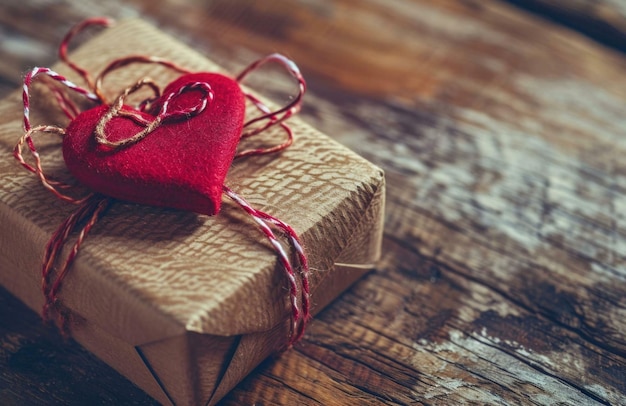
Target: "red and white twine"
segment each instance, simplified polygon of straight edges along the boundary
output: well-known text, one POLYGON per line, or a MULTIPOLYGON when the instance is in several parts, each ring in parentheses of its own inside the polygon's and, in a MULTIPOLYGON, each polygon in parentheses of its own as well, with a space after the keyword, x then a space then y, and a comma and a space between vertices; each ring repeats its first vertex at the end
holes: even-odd
POLYGON ((307 259, 297 234, 290 226, 278 219, 266 213, 254 208, 243 198, 224 185, 223 188, 224 193, 241 207, 246 212, 250 215, 259 226, 274 248, 285 271, 290 285, 289 293, 292 311, 292 331, 291 344, 298 341, 304 333, 305 326, 310 317, 310 298, 309 271, 307 259), (300 276, 302 283, 301 294, 302 312, 298 307, 298 285, 296 272, 287 253, 270 227, 268 223, 275 225, 288 236, 296 252, 302 270, 300 276))
POLYGON ((30 100, 29 89, 33 79, 42 74, 49 76, 49 77, 90 100, 99 102, 100 100, 97 95, 75 84, 64 77, 48 68, 42 67, 34 67, 25 77, 23 87, 23 103, 24 109, 23 113, 24 117, 24 129, 27 131, 31 129, 30 116, 30 100))

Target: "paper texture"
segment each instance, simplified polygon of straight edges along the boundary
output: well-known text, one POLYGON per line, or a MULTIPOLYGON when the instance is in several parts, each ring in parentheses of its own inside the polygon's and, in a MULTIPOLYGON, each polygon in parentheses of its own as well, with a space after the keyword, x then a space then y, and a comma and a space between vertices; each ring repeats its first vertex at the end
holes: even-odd
MULTIPOLYGON (((87 237, 59 295, 65 304, 83 319, 72 333, 80 342, 163 403, 204 404, 218 400, 263 359, 283 344, 287 337, 290 309, 283 271, 278 267, 275 252, 250 218, 226 199, 218 216, 208 217, 191 213, 116 202, 87 237)), ((379 258, 384 200, 384 178, 381 170, 295 118, 289 122, 295 134, 295 145, 275 156, 249 157, 233 164, 225 183, 257 208, 270 213, 293 226, 301 236, 311 264, 314 310, 319 310, 359 277, 379 258)), ((0 103, 0 282, 37 312, 43 303, 40 287, 40 264, 47 239, 75 207, 58 200, 41 186, 35 176, 22 168, 12 157, 12 149, 22 133, 21 93, 17 92, 0 103)), ((141 21, 125 21, 106 31, 75 52, 72 57, 91 72, 98 72, 112 59, 137 53, 160 56, 197 71, 221 71, 207 59, 141 21)), ((176 75, 158 66, 133 65, 108 77, 103 85, 110 97, 146 75, 155 79, 164 87, 176 75)), ((46 172, 67 179, 58 141, 47 135, 36 139, 46 172)), ((66 126, 68 121, 49 101, 50 95, 33 89, 33 122, 66 126)), ((65 66, 54 66, 57 71, 79 81, 65 66)))

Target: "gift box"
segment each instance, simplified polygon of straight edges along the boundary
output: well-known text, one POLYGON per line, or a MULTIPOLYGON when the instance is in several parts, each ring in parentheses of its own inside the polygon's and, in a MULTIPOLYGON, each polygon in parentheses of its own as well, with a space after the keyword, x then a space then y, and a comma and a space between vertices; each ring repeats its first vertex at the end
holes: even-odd
MULTIPOLYGON (((163 404, 214 404, 264 359, 284 347, 289 338, 291 310, 287 283, 273 248, 241 209, 224 200, 220 214, 211 216, 116 201, 90 233, 65 280, 59 297, 72 314, 71 336, 163 404)), ((289 120, 295 135, 294 145, 279 154, 235 160, 224 183, 248 200, 252 205, 287 222, 300 234, 311 268, 312 311, 316 314, 374 265, 380 254, 384 200, 384 176, 380 169, 299 120, 289 120)), ((46 242, 75 207, 57 199, 16 162, 11 152, 23 132, 21 92, 14 92, 0 104, 0 283, 35 311, 40 312, 44 301, 41 291, 41 263, 46 242)), ((141 21, 128 20, 104 31, 72 53, 72 59, 91 72, 98 72, 113 59, 138 53, 163 57, 195 71, 224 72, 207 58, 141 21)), ((148 76, 166 86, 177 74, 154 65, 137 65, 107 77, 104 89, 112 97, 140 78, 148 76)), ((32 111, 33 121, 65 127, 68 123, 46 89, 34 89, 32 111)), ((62 158, 59 139, 42 137, 40 149, 45 170, 57 178, 70 179, 62 158)), ((59 65, 52 68, 72 80, 80 81, 67 67, 59 65)))

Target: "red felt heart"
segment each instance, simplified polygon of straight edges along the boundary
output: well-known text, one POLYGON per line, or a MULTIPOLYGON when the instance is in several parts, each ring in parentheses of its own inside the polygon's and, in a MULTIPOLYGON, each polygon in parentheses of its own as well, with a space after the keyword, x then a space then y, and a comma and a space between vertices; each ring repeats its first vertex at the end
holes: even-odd
MULTIPOLYGON (((95 129, 101 119, 109 110, 110 106, 104 105, 93 108, 78 115, 68 126, 63 143, 63 156, 69 170, 81 183, 95 191, 118 199, 144 204, 181 209, 211 215, 218 213, 220 208, 223 183, 234 156, 241 135, 245 111, 245 98, 237 82, 223 75, 211 73, 197 73, 183 75, 166 87, 161 97, 155 103, 151 111, 157 113, 166 100, 170 111, 181 111, 198 105, 200 98, 207 95, 198 90, 183 91, 196 82, 207 83, 212 90, 213 98, 200 113, 189 117, 163 121, 156 129, 137 142, 120 148, 105 147, 96 140, 95 129)), ((108 140, 115 141, 126 139, 143 130, 146 126, 128 117, 114 116, 104 127, 108 140)), ((156 115, 134 110, 135 114, 147 121, 153 121, 156 115)), ((121 111, 132 111, 131 107, 123 106, 121 111)))

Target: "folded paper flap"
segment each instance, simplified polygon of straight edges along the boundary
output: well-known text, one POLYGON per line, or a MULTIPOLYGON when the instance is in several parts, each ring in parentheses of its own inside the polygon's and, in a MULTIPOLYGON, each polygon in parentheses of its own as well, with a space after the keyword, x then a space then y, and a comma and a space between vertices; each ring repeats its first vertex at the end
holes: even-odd
MULTIPOLYGON (((87 239, 62 289, 61 298, 66 304, 103 329, 135 345, 156 341, 189 331, 225 335, 269 330, 288 315, 286 284, 272 248, 248 216, 235 206, 226 203, 218 216, 210 217, 184 212, 120 203, 113 205, 87 239)), ((297 120, 291 121, 297 142, 277 156, 252 157, 236 162, 229 173, 226 183, 255 207, 270 213, 292 225, 301 235, 310 255, 314 288, 345 249, 350 236, 382 186, 382 171, 342 146, 297 120)), ((47 238, 75 207, 57 200, 38 183, 35 177, 18 166, 11 156, 11 150, 21 133, 21 111, 18 98, 13 95, 3 105, 0 120, 0 172, 3 178, 0 187, 0 203, 22 214, 39 231, 30 236, 19 235, 32 252, 42 253, 47 238)), ((215 71, 219 69, 207 59, 148 25, 137 21, 127 21, 93 39, 88 46, 81 48, 72 56, 90 71, 97 72, 113 59, 131 54, 138 50, 172 60, 191 69, 215 71)), ((118 91, 146 75, 159 79, 164 86, 174 76, 161 68, 134 65, 104 82, 118 91)), ((60 148, 43 150, 44 168, 65 177, 60 148)), ((58 65, 57 70, 71 78, 73 73, 58 65)), ((283 134, 270 134, 280 139, 283 134)))

